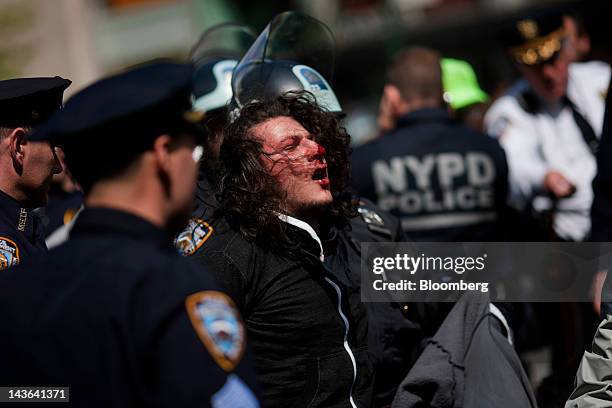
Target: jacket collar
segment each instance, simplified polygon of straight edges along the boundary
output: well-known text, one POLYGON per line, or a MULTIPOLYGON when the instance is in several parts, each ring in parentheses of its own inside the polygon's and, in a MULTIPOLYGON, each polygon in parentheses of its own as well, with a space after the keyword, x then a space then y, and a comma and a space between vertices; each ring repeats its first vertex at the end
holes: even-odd
POLYGON ((4 192, 0 191, 0 213, 13 227, 22 232, 28 237, 33 237, 35 234, 35 219, 32 209, 23 206, 15 199, 4 192))
POLYGON ((144 241, 148 241, 160 247, 172 249, 172 239, 169 233, 163 229, 156 226, 136 215, 123 211, 109 208, 97 207, 92 208, 85 208, 79 216, 71 233, 76 235, 93 233, 96 234, 102 234, 106 233, 127 236, 144 241))
POLYGON ((452 121, 448 113, 444 108, 424 108, 409 112, 398 118, 396 124, 396 128, 411 126, 417 124, 431 122, 445 122, 452 121))
POLYGON ((294 217, 285 214, 277 213, 277 216, 283 221, 307 233, 318 245, 320 251, 320 255, 319 257, 321 261, 324 261, 324 253, 322 244, 321 240, 317 234, 311 226, 307 223, 294 217))

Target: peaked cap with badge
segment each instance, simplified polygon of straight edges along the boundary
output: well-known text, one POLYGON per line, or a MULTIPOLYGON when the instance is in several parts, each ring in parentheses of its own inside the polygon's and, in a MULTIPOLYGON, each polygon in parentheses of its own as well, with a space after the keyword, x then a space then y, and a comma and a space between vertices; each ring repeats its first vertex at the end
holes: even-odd
POLYGON ((143 152, 150 148, 157 137, 162 134, 175 134, 187 132, 201 138, 200 115, 190 109, 192 65, 165 60, 161 60, 139 66, 122 73, 103 79, 87 87, 70 98, 62 109, 32 135, 31 140, 48 140, 64 149, 68 166, 75 178, 86 189, 95 181, 115 174, 123 169, 143 152))
POLYGON ((71 81, 57 76, 56 77, 26 78, 19 78, 0 81, 0 127, 8 127, 35 126, 40 124, 61 107, 64 90, 70 86, 71 81))
POLYGON ((529 66, 535 66, 552 60, 562 48, 566 35, 563 25, 562 15, 558 14, 543 13, 538 13, 519 18, 515 20, 506 28, 503 40, 509 52, 515 61, 521 64, 529 66))

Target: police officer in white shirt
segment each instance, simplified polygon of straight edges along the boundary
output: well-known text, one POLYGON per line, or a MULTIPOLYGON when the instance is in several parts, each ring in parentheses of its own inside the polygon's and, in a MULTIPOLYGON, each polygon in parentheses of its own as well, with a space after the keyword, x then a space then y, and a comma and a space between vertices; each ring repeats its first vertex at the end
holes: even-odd
POLYGON ((506 31, 505 38, 509 53, 514 60, 523 78, 513 85, 506 94, 494 103, 485 117, 486 131, 497 138, 506 151, 509 167, 510 191, 511 204, 520 210, 532 207, 538 209, 538 203, 548 202, 553 211, 553 230, 558 239, 572 241, 581 241, 588 237, 591 225, 589 215, 593 196, 591 183, 596 171, 595 154, 597 150, 602 128, 605 96, 610 76, 610 66, 600 62, 576 63, 570 64, 566 34, 561 16, 539 14, 514 21, 506 31))

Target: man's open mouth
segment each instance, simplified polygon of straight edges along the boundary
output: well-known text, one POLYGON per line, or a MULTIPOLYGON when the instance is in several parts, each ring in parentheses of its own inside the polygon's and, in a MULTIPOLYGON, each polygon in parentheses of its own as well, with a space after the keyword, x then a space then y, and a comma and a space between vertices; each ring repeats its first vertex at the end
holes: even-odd
POLYGON ((322 166, 314 171, 312 178, 312 179, 320 184, 320 185, 325 186, 329 185, 329 181, 327 173, 327 166, 322 166))

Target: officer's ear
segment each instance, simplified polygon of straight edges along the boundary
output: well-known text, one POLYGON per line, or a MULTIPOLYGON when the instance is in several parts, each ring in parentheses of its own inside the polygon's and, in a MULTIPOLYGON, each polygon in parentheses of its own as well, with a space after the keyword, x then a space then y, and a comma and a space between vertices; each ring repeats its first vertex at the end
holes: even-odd
POLYGON ((392 117, 396 118, 404 114, 406 110, 406 104, 401 95, 400 90, 395 86, 390 84, 386 84, 384 88, 383 93, 383 97, 381 103, 381 109, 384 105, 386 110, 392 117))
POLYGON ((170 160, 171 146, 172 138, 167 135, 159 135, 155 140, 153 146, 153 151, 156 163, 157 163, 158 167, 166 173, 170 170, 170 160))
POLYGON ((27 134, 26 129, 19 127, 14 129, 9 133, 7 137, 9 142, 9 150, 14 164, 19 172, 22 169, 26 152, 26 147, 28 143, 27 134))

